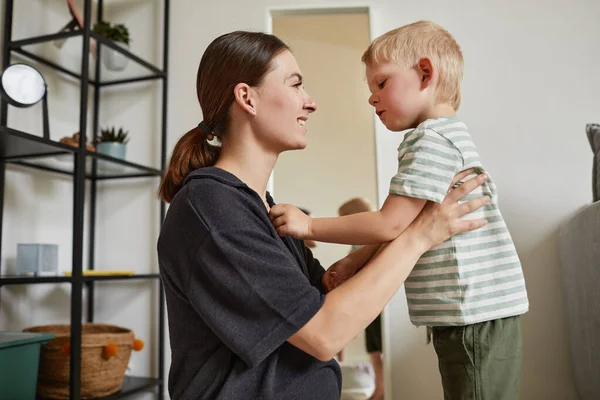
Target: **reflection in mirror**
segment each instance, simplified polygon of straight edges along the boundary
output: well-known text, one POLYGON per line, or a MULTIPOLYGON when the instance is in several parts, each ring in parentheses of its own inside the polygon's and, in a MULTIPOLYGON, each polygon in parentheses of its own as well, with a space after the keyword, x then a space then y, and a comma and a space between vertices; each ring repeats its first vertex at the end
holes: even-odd
MULTIPOLYGON (((313 217, 335 217, 343 213, 354 212, 355 200, 349 207, 339 208, 345 203, 354 198, 367 199, 373 206, 377 203, 374 116, 373 110, 368 104, 369 91, 365 81, 365 69, 360 58, 370 42, 368 13, 366 9, 314 10, 272 12, 272 32, 290 46, 301 70, 305 88, 317 105, 318 112, 310 114, 306 122, 307 147, 300 151, 285 152, 279 158, 273 177, 274 200, 279 203, 290 203, 302 208, 313 217)), ((378 318, 367 330, 362 332, 337 355, 342 374, 342 400, 383 399, 383 381, 380 319, 378 318)), ((352 250, 351 246, 319 242, 305 243, 325 268, 344 257, 352 250)))

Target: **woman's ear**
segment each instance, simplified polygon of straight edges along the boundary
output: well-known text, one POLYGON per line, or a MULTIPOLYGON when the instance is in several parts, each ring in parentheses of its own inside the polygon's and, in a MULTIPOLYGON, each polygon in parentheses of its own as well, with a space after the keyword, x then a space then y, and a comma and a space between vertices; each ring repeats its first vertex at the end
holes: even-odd
POLYGON ((430 58, 425 57, 420 59, 417 65, 417 69, 422 83, 422 90, 428 87, 432 84, 434 73, 434 67, 432 62, 430 58))
POLYGON ((238 83, 234 89, 234 93, 235 101, 242 110, 252 115, 256 114, 255 108, 255 104, 254 93, 252 89, 248 84, 244 83, 238 83))

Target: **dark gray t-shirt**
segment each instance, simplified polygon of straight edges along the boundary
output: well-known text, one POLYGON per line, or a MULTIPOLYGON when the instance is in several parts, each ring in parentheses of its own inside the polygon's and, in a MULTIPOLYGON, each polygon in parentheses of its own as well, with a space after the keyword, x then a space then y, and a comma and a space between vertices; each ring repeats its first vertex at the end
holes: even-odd
POLYGON ((196 170, 188 176, 184 186, 171 203, 158 240, 158 256, 167 302, 172 359, 169 377, 169 392, 172 399, 293 399, 328 400, 340 398, 341 372, 336 360, 322 362, 288 343, 287 339, 313 317, 323 304, 325 292, 320 281, 325 271, 303 242, 289 237, 279 237, 258 194, 233 175, 221 169, 210 167, 196 170))

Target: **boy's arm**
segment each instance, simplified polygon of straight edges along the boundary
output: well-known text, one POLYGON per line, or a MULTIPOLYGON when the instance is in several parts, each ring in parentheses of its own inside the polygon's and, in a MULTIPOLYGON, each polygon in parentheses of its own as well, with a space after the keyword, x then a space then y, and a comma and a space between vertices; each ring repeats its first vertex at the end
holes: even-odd
POLYGON ((319 241, 346 244, 377 244, 393 240, 406 229, 424 207, 426 200, 418 199, 400 195, 389 194, 380 211, 358 213, 341 217, 329 218, 311 218, 293 206, 285 204, 276 205, 271 210, 271 218, 277 231, 281 235, 288 234, 300 239, 310 239, 319 241))
POLYGON ((358 213, 336 218, 314 218, 309 229, 308 237, 314 240, 346 244, 378 244, 391 241, 400 235, 418 215, 427 201, 389 193, 380 211, 358 213))

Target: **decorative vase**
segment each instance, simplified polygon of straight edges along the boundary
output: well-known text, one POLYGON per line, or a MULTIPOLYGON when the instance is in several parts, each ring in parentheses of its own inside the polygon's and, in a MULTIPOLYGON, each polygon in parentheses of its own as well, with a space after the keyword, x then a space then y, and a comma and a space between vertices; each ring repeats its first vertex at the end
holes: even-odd
POLYGON ((126 152, 126 144, 119 142, 102 142, 97 145, 97 152, 109 156, 120 159, 125 160, 126 152))
MULTIPOLYGON (((129 60, 126 56, 107 46, 104 46, 102 50, 102 58, 105 65, 107 69, 114 71, 122 71, 127 65, 129 60)), ((118 45, 128 50, 130 48, 127 44, 120 42, 113 42, 118 45)))

